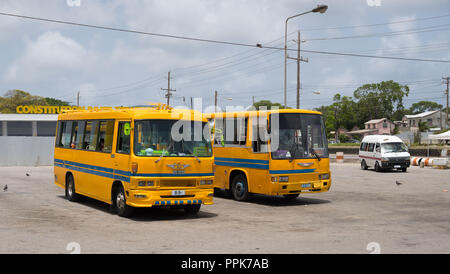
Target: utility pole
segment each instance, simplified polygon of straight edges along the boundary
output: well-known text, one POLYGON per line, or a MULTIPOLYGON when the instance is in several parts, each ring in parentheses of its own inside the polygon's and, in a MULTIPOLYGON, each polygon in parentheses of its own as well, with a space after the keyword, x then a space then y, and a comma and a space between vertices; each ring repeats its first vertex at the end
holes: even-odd
POLYGON ((171 91, 176 91, 175 89, 171 89, 170 86, 170 81, 171 79, 170 74, 170 70, 168 73, 168 88, 166 89, 161 88, 161 90, 162 90, 166 91, 166 95, 165 96, 167 99, 167 106, 171 105, 170 104, 170 98, 173 94, 172 95, 171 91))
POLYGON ((218 93, 219 92, 215 91, 215 112, 217 112, 217 103, 218 93))
POLYGON ((77 107, 79 107, 80 106, 79 101, 80 97, 80 93, 78 90, 77 95, 77 107))
POLYGON ((449 76, 441 78, 446 82, 443 84, 446 84, 446 92, 445 90, 446 98, 446 122, 445 127, 447 128, 449 125, 448 115, 449 115, 448 111, 449 107, 449 85, 450 77, 447 77, 449 76))
POLYGON ((288 56, 287 58, 292 59, 297 61, 297 89, 296 108, 299 109, 300 107, 300 62, 308 62, 308 58, 304 59, 303 58, 300 54, 301 42, 300 30, 299 32, 298 30, 298 39, 296 42, 298 43, 297 58, 293 58, 288 56))
POLYGON ((255 101, 255 96, 252 96, 252 104, 254 107, 255 101))

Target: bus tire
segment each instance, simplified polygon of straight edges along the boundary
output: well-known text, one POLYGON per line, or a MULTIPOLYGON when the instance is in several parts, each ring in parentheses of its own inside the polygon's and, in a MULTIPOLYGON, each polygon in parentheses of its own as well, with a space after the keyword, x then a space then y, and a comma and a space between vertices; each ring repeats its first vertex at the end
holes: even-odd
POLYGON ((187 214, 192 215, 196 215, 200 211, 201 205, 202 204, 196 204, 192 205, 188 205, 184 206, 184 210, 187 214))
POLYGON ((66 180, 65 195, 68 200, 72 202, 76 202, 80 200, 80 195, 75 192, 75 184, 74 179, 72 174, 68 174, 66 180))
POLYGON ((126 202, 126 198, 123 187, 121 186, 120 186, 116 188, 114 199, 115 206, 117 214, 122 217, 129 217, 132 215, 133 211, 133 207, 127 205, 126 202))
POLYGON ((295 198, 299 197, 300 194, 287 194, 283 195, 285 199, 292 200, 297 199, 295 198))
POLYGON ((365 160, 362 160, 361 163, 361 169, 363 170, 367 170, 368 168, 367 164, 366 164, 365 160))
POLYGON ((237 174, 233 179, 231 187, 231 193, 233 198, 238 201, 243 201, 247 200, 248 196, 249 196, 248 187, 246 176, 242 174, 237 174))

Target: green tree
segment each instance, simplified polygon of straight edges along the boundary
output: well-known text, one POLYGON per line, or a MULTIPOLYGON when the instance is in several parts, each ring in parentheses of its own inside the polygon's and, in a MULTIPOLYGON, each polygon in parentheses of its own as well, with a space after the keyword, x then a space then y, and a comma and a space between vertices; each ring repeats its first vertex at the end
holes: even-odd
POLYGON ((285 108, 282 104, 278 103, 274 103, 269 100, 262 100, 257 102, 256 101, 253 105, 256 109, 257 110, 258 110, 263 106, 267 107, 267 109, 271 109, 273 107, 278 107, 279 109, 283 109, 285 108))
POLYGON ((428 111, 440 110, 444 107, 442 105, 435 102, 429 101, 421 101, 411 105, 410 109, 411 114, 416 114, 428 111))
POLYGON ((27 92, 20 90, 14 89, 16 90, 10 90, 2 97, 0 97, 0 113, 16 113, 16 107, 20 105, 47 105, 46 101, 43 97, 39 96, 34 96, 27 92))
POLYGON ((403 105, 403 98, 409 94, 409 87, 390 80, 391 81, 383 81, 379 83, 367 84, 360 87, 354 91, 354 96, 357 101, 358 121, 357 123, 361 128, 365 122, 372 119, 385 118, 392 120, 400 120, 403 116, 405 112, 405 109, 403 105))
POLYGON ((69 102, 63 101, 58 99, 47 97, 44 98, 47 104, 47 105, 52 106, 68 106, 70 105, 69 102))

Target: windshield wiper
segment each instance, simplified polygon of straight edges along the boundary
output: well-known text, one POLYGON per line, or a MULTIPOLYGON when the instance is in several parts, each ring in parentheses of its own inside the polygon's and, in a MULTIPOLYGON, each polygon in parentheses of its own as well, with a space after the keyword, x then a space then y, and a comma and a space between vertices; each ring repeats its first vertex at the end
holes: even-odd
POLYGON ((319 155, 317 154, 313 148, 311 148, 311 153, 314 154, 315 158, 316 156, 319 162, 321 159, 319 155))
MULTIPOLYGON (((155 163, 157 163, 161 160, 164 155, 165 150, 163 149, 161 154, 159 158, 156 160, 155 159, 155 163)), ((173 144, 173 142, 172 142, 167 149, 167 153, 169 153, 169 151, 173 144)))
POLYGON ((189 147, 185 145, 184 140, 180 141, 182 142, 182 146, 187 149, 189 153, 193 155, 197 160, 200 164, 201 160, 191 151, 189 147))
MULTIPOLYGON (((298 150, 298 144, 297 144, 294 142, 293 146, 295 147, 293 152, 292 153, 291 158, 290 156, 289 162, 291 162, 295 159, 297 148, 298 150)), ((290 147, 289 152, 292 150, 292 145, 291 148, 290 147)))

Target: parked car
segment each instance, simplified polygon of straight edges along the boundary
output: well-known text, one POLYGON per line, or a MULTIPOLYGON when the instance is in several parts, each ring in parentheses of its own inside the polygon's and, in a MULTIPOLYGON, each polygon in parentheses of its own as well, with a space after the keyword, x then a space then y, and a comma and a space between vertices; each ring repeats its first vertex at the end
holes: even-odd
POLYGON ((359 158, 362 170, 366 170, 370 167, 373 167, 378 172, 384 169, 396 169, 405 172, 410 165, 410 155, 407 147, 400 138, 395 136, 383 135, 370 135, 365 137, 364 137, 361 143, 359 151, 359 158))

